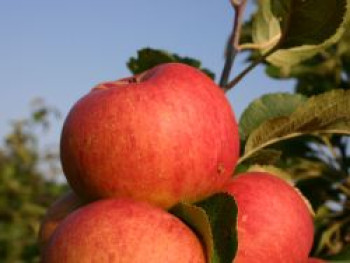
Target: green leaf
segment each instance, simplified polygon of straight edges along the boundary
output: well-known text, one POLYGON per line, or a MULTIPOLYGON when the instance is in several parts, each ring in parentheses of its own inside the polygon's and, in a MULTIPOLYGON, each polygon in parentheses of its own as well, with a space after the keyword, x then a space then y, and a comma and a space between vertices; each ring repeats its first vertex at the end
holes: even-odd
POLYGON ((283 75, 290 75, 291 67, 300 63, 305 60, 310 58, 321 52, 332 45, 338 40, 341 35, 343 31, 341 28, 335 37, 318 46, 314 46, 306 45, 298 47, 287 49, 280 49, 275 52, 271 55, 267 57, 267 61, 273 65, 280 67, 283 75))
POLYGON ((338 41, 345 31, 345 24, 349 17, 349 0, 326 0, 322 1, 318 0, 259 0, 256 14, 253 19, 253 27, 252 32, 254 48, 260 50, 264 54, 273 48, 276 51, 267 57, 267 61, 272 64, 281 68, 282 71, 288 72, 290 67, 299 63, 315 55, 338 41))
POLYGON ((279 19, 282 32, 281 42, 279 44, 279 48, 289 48, 306 45, 319 45, 333 36, 337 31, 339 27, 343 24, 347 10, 347 0, 272 0, 272 11, 275 17, 279 19))
POLYGON ((213 79, 215 78, 215 74, 209 70, 201 67, 201 63, 199 60, 188 57, 183 57, 176 54, 167 52, 167 51, 157 49, 145 48, 137 52, 137 58, 131 57, 127 63, 127 66, 133 74, 139 74, 151 68, 160 64, 174 62, 183 63, 199 69, 211 78, 213 79))
POLYGON ((337 42, 344 32, 344 25, 349 15, 348 9, 349 7, 349 1, 347 0, 293 0, 272 0, 272 11, 279 20, 281 26, 282 36, 278 46, 279 50, 266 59, 272 64, 280 67, 287 71, 290 66, 297 64, 304 60, 313 56, 319 52, 337 42))
POLYGON ((242 140, 246 140, 251 133, 264 122, 270 119, 283 116, 289 116, 299 106, 306 101, 306 97, 297 94, 279 93, 265 95, 253 101, 246 109, 243 113, 240 119, 239 125, 240 129, 240 135, 242 140))
POLYGON ((312 97, 300 106, 289 116, 279 117, 268 120, 263 123, 256 129, 250 135, 245 146, 245 151, 244 156, 240 159, 240 163, 256 152, 270 145, 286 139, 308 134, 321 133, 350 134, 350 116, 349 112, 350 106, 350 91, 338 90, 334 90, 323 94, 312 97))
POLYGON ((237 220, 237 206, 232 196, 225 193, 221 193, 212 196, 207 199, 195 204, 180 203, 170 211, 180 218, 196 231, 197 233, 202 239, 206 247, 208 263, 231 263, 235 256, 237 248, 237 234, 236 230, 237 220))
POLYGON ((264 51, 268 50, 277 44, 281 36, 281 31, 279 22, 277 18, 273 14, 271 8, 271 1, 261 0, 258 3, 258 8, 256 13, 253 18, 252 25, 252 38, 254 43, 258 46, 260 50, 264 50, 264 51))
POLYGON ((240 164, 236 167, 235 174, 237 174, 242 168, 239 166, 262 165, 272 165, 278 162, 280 159, 282 155, 282 151, 277 150, 273 149, 262 149, 256 152, 255 152, 247 158, 242 161, 243 162, 239 161, 238 164, 240 164))
MULTIPOLYGON (((335 72, 339 66, 339 62, 336 57, 327 59, 323 62, 321 62, 315 57, 303 63, 294 65, 294 66, 284 68, 272 66, 271 64, 266 66, 266 73, 270 76, 274 78, 292 78, 290 77, 298 78, 302 77, 307 78, 320 78, 325 79, 335 72)), ((316 82, 316 84, 321 85, 320 81, 316 82)))
POLYGON ((205 211, 199 207, 192 204, 185 203, 181 203, 172 208, 170 212, 174 214, 188 224, 191 228, 195 230, 196 232, 201 238, 204 243, 206 248, 207 258, 208 260, 213 258, 214 252, 214 245, 213 236, 209 219, 205 211))

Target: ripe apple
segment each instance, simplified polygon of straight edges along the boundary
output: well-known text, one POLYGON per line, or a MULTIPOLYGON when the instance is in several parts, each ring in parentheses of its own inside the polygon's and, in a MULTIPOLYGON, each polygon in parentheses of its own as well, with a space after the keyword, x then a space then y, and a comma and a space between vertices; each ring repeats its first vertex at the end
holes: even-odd
POLYGON ((61 159, 64 172, 72 188, 83 198, 91 200, 112 197, 131 197, 137 200, 147 201, 167 209, 180 201, 192 202, 200 200, 220 191, 233 172, 239 153, 239 140, 237 124, 232 109, 222 90, 207 75, 192 67, 177 63, 161 64, 139 75, 113 82, 102 83, 81 99, 73 106, 65 121, 61 137, 61 159))
POLYGON ((122 198, 124 199, 108 199, 97 201, 80 208, 71 214, 59 225, 46 249, 43 260, 44 263, 87 263, 94 262, 125 263, 143 263, 147 262, 158 263, 205 263, 205 255, 201 243, 194 233, 183 223, 179 219, 158 207, 146 203, 122 198))
POLYGON ((314 258, 309 258, 308 263, 326 263, 326 261, 322 259, 314 258))
POLYGON ((299 263, 307 263, 309 253, 311 249, 313 241, 313 220, 309 209, 302 196, 290 185, 278 177, 266 173, 254 172, 247 172, 239 175, 231 180, 226 189, 228 193, 232 195, 237 203, 238 209, 237 229, 238 235, 238 248, 236 257, 233 262, 236 263, 299 263))
POLYGON ((46 246, 55 230, 64 218, 73 211, 85 203, 72 191, 70 191, 55 201, 49 208, 46 213, 46 214, 41 223, 38 236, 39 245, 41 249, 45 249, 46 246))

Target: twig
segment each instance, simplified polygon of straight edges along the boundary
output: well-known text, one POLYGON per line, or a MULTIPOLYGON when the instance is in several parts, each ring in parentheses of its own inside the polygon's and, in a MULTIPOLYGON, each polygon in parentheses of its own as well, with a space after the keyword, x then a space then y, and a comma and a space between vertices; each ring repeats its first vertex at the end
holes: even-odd
POLYGON ((225 64, 221 76, 219 84, 223 89, 227 83, 237 54, 239 50, 239 43, 243 17, 244 11, 246 6, 247 0, 230 0, 235 12, 232 32, 230 36, 227 44, 225 58, 226 56, 225 64))
POLYGON ((271 50, 266 53, 258 59, 251 64, 246 68, 238 75, 231 81, 226 85, 223 87, 222 87, 225 91, 225 92, 229 90, 235 86, 238 82, 242 80, 245 75, 246 75, 258 65, 266 59, 266 57, 267 57, 276 51, 275 47, 274 49, 273 47, 271 50))

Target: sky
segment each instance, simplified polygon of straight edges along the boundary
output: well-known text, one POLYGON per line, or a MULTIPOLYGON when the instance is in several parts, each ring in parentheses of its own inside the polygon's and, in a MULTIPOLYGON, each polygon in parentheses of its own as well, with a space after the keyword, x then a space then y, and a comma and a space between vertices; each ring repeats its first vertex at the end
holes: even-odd
MULTIPOLYGON (((74 103, 98 83, 110 80, 114 80, 131 75, 125 64, 130 57, 136 55, 137 50, 146 47, 158 48, 177 53, 182 56, 190 56, 201 60, 204 67, 211 69, 219 78, 224 62, 224 46, 232 27, 233 11, 228 0, 180 0, 174 1, 162 0, 55 0, 0 0, 0 139, 10 130, 10 121, 28 116, 31 101, 35 98, 41 98, 49 105, 56 107, 62 113, 63 119, 54 122, 53 129, 46 139, 50 143, 58 143, 61 129, 64 118, 74 103)), ((252 100, 266 93, 292 91, 293 82, 272 80, 265 75, 263 67, 258 67, 234 88, 227 96, 238 118, 244 109, 252 100)), ((244 56, 239 56, 232 77, 245 68, 244 56)), ((254 9, 250 3, 247 10, 247 16, 254 9)))

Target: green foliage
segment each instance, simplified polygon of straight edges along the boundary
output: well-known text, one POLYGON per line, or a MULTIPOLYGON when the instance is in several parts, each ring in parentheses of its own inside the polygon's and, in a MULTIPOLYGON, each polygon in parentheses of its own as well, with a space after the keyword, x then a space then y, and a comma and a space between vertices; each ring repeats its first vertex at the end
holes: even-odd
POLYGON ((216 75, 211 71, 205 68, 201 68, 201 63, 199 60, 188 57, 183 57, 178 55, 174 53, 170 53, 166 51, 162 50, 147 48, 145 48, 138 51, 138 54, 136 58, 132 57, 127 63, 127 66, 133 74, 138 74, 143 72, 151 68, 160 64, 166 63, 170 63, 174 62, 183 63, 194 67, 199 69, 211 78, 214 79, 216 75))
POLYGON ((349 89, 348 79, 350 75, 350 51, 349 47, 350 39, 350 27, 347 25, 344 33, 338 43, 326 49, 323 49, 321 53, 301 63, 297 64, 286 70, 281 67, 277 67, 272 65, 267 65, 267 72, 271 77, 283 79, 284 78, 294 78, 297 80, 296 91, 307 96, 310 96, 334 89, 349 89))
POLYGON ((282 151, 270 148, 262 148, 252 153, 247 157, 247 156, 239 159, 238 165, 235 170, 235 174, 242 173, 240 172, 244 172, 252 165, 273 165, 277 163, 280 159, 282 155, 282 151))
POLYGON ((270 119, 279 117, 288 116, 299 106, 304 103, 306 99, 304 96, 296 94, 280 93, 276 93, 274 94, 267 94, 255 100, 246 108, 241 117, 239 123, 241 140, 246 140, 250 134, 264 122, 270 119))
POLYGON ((309 58, 320 52, 338 41, 344 30, 344 25, 348 17, 348 0, 326 0, 322 1, 316 0, 309 0, 305 1, 301 0, 266 0, 258 2, 259 8, 253 19, 252 35, 252 39, 257 49, 264 53, 270 50, 274 51, 267 59, 270 63, 281 68, 285 71, 288 71, 290 67, 299 63, 304 60, 309 58))
POLYGON ((282 36, 279 44, 279 48, 289 48, 306 45, 318 45, 323 43, 327 40, 334 36, 338 28, 342 25, 346 11, 347 0, 306 0, 272 0, 272 11, 274 15, 279 20, 282 36))
POLYGON ((273 78, 292 78, 296 80, 295 93, 312 98, 300 104, 296 103, 295 108, 288 106, 289 100, 286 98, 278 103, 271 102, 269 113, 265 113, 259 99, 251 104, 243 116, 242 129, 247 131, 242 144, 246 150, 237 169, 251 169, 255 163, 266 164, 271 159, 276 167, 288 174, 311 203, 315 213, 315 240, 312 255, 333 260, 349 260, 350 230, 350 159, 349 138, 340 134, 349 134, 350 128, 349 122, 350 96, 349 92, 350 86, 350 52, 349 1, 272 1, 258 1, 259 7, 258 12, 244 28, 245 35, 254 34, 254 30, 263 30, 258 38, 252 38, 256 46, 248 44, 249 38, 244 36, 245 46, 252 49, 249 60, 255 60, 259 57, 256 50, 265 51, 274 47, 277 51, 266 59, 266 73, 273 78), (284 19, 279 20, 282 29, 279 43, 270 40, 278 33, 270 18, 280 17, 284 19), (282 112, 285 104, 286 111, 283 115, 277 112, 282 112), (274 104, 278 109, 274 117, 274 104), (245 126, 256 121, 255 125, 245 126), (266 31, 270 27, 271 32, 266 31), (270 41, 269 46, 265 46, 270 41), (287 24, 286 19, 290 20, 287 24))
MULTIPOLYGON (((275 160, 276 165, 288 173, 311 203, 316 212, 318 223, 316 230, 314 254, 323 256, 338 253, 346 243, 346 238, 349 233, 350 214, 348 210, 350 178, 348 174, 350 167, 346 140, 342 140, 340 136, 334 134, 350 134, 350 117, 349 113, 350 103, 350 92, 337 89, 310 98, 303 103, 299 103, 294 110, 285 102, 285 115, 275 117, 268 114, 264 115, 262 109, 257 121, 261 123, 249 135, 245 143, 245 151, 239 162, 249 166, 253 164, 258 157, 263 160, 270 159, 269 154, 276 152, 281 154, 279 162, 275 160), (334 209, 341 206, 340 210, 334 209), (266 116, 264 120, 261 116, 266 116), (333 205, 329 207, 331 201, 333 205), (326 210, 326 214, 321 213, 326 210), (309 134, 313 136, 305 136, 309 134)), ((247 120, 256 118, 256 113, 262 105, 260 100, 256 100, 250 106, 243 117, 247 120)), ((284 104, 274 102, 280 112, 284 104)), ((287 103, 289 98, 284 98, 287 103)))
POLYGON ((237 247, 237 234, 236 230, 237 218, 237 212, 238 212, 236 204, 233 198, 229 194, 220 193, 212 196, 205 200, 195 204, 188 204, 182 203, 173 208, 172 212, 183 220, 195 230, 202 238, 206 246, 207 255, 208 259, 208 263, 231 263, 236 253, 237 247))
POLYGON ((37 234, 40 221, 45 213, 48 206, 52 203, 55 198, 63 192, 66 186, 55 183, 52 179, 56 174, 56 168, 57 154, 48 150, 43 152, 39 147, 38 141, 37 126, 41 126, 48 129, 50 119, 49 116, 52 110, 44 105, 40 105, 32 114, 30 118, 12 123, 12 130, 6 137, 3 145, 0 149, 0 261, 9 263, 16 262, 39 262, 39 249, 37 243, 37 234), (46 170, 46 175, 40 165, 43 162, 53 169, 46 170))
MULTIPOLYGON (((276 143, 283 140, 314 133, 329 133, 350 134, 350 116, 347 111, 350 107, 350 91, 345 91, 340 90, 333 91, 313 97, 309 99, 298 107, 288 115, 286 113, 291 110, 294 103, 291 104, 285 103, 285 112, 282 111, 283 105, 282 100, 278 108, 279 113, 286 114, 271 118, 266 115, 266 121, 262 122, 250 135, 246 140, 244 155, 242 159, 248 158, 253 153, 272 144, 276 143)), ((245 118, 247 120, 256 118, 256 111, 248 109, 245 118)), ((255 100, 250 108, 258 107, 255 100)), ((274 103, 271 107, 278 104, 274 103)))
POLYGON ((251 34, 253 42, 258 45, 263 52, 264 52, 272 48, 277 44, 281 37, 281 31, 279 22, 277 18, 273 14, 271 6, 271 1, 258 1, 258 8, 252 20, 251 34))

